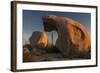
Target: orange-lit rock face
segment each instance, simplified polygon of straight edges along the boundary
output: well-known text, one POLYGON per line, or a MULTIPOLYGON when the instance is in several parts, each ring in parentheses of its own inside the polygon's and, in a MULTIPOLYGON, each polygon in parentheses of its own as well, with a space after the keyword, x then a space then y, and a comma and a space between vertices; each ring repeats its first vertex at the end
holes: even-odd
POLYGON ((43 23, 45 31, 50 32, 48 31, 56 30, 58 34, 58 39, 56 41, 56 47, 62 52, 64 56, 69 57, 69 56, 71 57, 75 57, 79 56, 84 57, 88 58, 86 57, 90 58, 90 37, 89 33, 85 27, 80 23, 69 18, 58 16, 53 15, 49 15, 44 17, 43 18, 43 23))
POLYGON ((42 32, 37 31, 33 32, 31 37, 29 39, 31 46, 35 48, 45 48, 47 45, 47 37, 45 33, 46 32, 42 32))

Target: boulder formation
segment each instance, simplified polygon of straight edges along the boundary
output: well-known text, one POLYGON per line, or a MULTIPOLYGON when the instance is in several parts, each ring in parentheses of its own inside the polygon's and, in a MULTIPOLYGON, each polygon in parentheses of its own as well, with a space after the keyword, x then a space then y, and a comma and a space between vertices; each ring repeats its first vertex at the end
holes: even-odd
POLYGON ((45 48, 47 45, 47 41, 48 43, 47 38, 47 37, 45 33, 46 32, 34 31, 29 39, 30 43, 30 45, 34 48, 45 48))
POLYGON ((81 57, 90 58, 90 50, 91 52, 90 47, 90 35, 88 31, 87 30, 84 25, 83 26, 80 22, 76 21, 73 21, 75 20, 65 17, 64 17, 53 15, 47 15, 49 16, 44 16, 43 19, 44 30, 48 32, 51 31, 55 30, 56 32, 57 30, 58 35, 58 39, 56 41, 56 46, 62 53, 65 57, 71 57, 69 58, 77 57, 81 57))

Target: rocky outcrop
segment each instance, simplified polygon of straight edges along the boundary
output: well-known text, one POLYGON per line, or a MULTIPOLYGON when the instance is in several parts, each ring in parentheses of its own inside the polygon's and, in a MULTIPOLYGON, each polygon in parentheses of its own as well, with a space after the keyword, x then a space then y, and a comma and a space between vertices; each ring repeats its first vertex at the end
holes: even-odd
POLYGON ((45 33, 45 32, 34 31, 29 39, 30 43, 30 45, 34 48, 45 48, 47 45, 47 37, 45 33))
POLYGON ((81 57, 90 58, 90 37, 89 33, 85 27, 86 26, 84 26, 79 22, 78 22, 66 17, 57 16, 53 15, 49 15, 44 17, 43 18, 43 23, 45 31, 49 32, 50 31, 54 30, 57 31, 58 35, 58 39, 56 41, 56 46, 62 53, 65 57, 71 57, 69 58, 77 57, 81 57))
POLYGON ((45 55, 44 57, 45 53, 38 50, 38 51, 35 49, 34 49, 31 51, 29 51, 29 49, 25 47, 23 50, 23 62, 35 62, 47 60, 46 59, 45 55))
POLYGON ((23 62, 28 62, 32 61, 31 54, 28 48, 24 47, 23 50, 23 62))

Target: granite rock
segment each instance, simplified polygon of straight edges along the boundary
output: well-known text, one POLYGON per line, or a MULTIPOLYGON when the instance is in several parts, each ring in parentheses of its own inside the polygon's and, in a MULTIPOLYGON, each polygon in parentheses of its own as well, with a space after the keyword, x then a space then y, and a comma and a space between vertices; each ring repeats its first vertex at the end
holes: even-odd
POLYGON ((56 46, 62 53, 65 57, 71 57, 69 58, 77 57, 81 57, 90 58, 90 50, 91 52, 90 47, 90 35, 88 31, 84 25, 79 22, 74 20, 70 18, 60 16, 52 15, 47 15, 49 16, 44 16, 43 19, 44 30, 47 32, 53 31, 55 30, 58 34, 58 39, 56 41, 56 46))
POLYGON ((30 43, 30 45, 34 48, 45 48, 47 45, 47 41, 48 43, 47 38, 47 37, 45 33, 46 32, 34 31, 29 39, 30 43))

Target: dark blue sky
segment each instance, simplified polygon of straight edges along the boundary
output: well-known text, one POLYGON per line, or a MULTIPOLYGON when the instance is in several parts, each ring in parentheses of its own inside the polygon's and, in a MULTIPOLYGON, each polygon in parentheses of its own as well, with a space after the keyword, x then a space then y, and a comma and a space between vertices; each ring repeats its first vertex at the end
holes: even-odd
MULTIPOLYGON (((80 22, 85 26, 86 26, 86 27, 89 31, 90 33, 91 19, 91 14, 89 13, 83 13, 69 12, 62 12, 48 11, 41 11, 27 10, 23 10, 23 38, 28 39, 31 35, 33 31, 44 31, 43 26, 42 16, 47 16, 49 14, 61 16, 72 18, 72 19, 80 22)), ((56 39, 57 37, 57 36, 56 32, 52 32, 54 33, 55 40, 54 39, 54 43, 56 39)), ((47 35, 49 38, 50 41, 51 33, 49 33, 51 32, 47 33, 47 35)))

